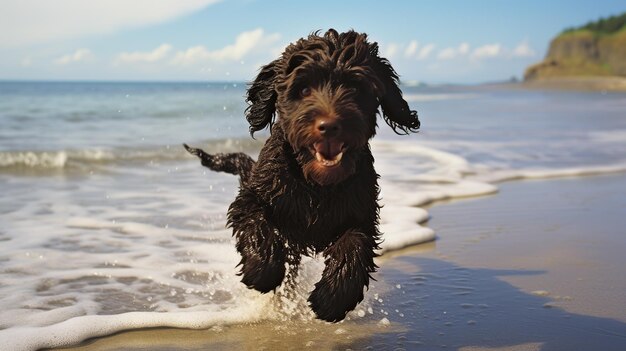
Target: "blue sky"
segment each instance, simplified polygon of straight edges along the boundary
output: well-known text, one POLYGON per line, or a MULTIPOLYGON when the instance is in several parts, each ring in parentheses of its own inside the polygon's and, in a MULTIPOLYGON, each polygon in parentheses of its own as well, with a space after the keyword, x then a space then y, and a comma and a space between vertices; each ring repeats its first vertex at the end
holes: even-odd
POLYGON ((577 0, 563 1, 532 0, 516 1, 494 0, 351 1, 239 0, 66 0, 48 1, 26 0, 1 0, 0 8, 0 79, 54 80, 245 81, 252 79, 259 66, 278 56, 285 45, 317 29, 335 28, 341 31, 352 29, 366 33, 381 45, 381 53, 390 60, 403 80, 433 83, 477 83, 521 77, 526 66, 542 59, 552 37, 565 28, 626 11, 626 4, 622 1, 577 0))

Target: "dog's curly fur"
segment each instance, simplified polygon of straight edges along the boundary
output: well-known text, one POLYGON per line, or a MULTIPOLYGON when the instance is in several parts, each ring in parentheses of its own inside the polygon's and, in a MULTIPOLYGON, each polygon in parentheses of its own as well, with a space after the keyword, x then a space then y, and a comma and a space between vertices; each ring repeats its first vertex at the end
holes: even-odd
POLYGON ((243 153, 211 155, 185 145, 187 150, 201 159, 203 165, 217 171, 229 172, 240 176, 239 194, 228 210, 228 226, 232 227, 241 261, 242 283, 265 294, 282 284, 288 264, 297 265, 301 255, 324 253, 325 269, 309 298, 309 304, 319 319, 334 322, 339 321, 362 300, 364 291, 377 267, 374 262, 380 236, 377 174, 374 169, 368 140, 376 134, 376 118, 380 106, 383 120, 400 135, 415 132, 421 127, 416 112, 409 108, 398 86, 398 76, 388 61, 379 56, 377 43, 368 42, 366 34, 350 31, 340 34, 332 29, 321 35, 317 32, 288 46, 280 58, 263 67, 247 92, 248 107, 246 114, 251 134, 270 126, 271 133, 256 162, 243 153))

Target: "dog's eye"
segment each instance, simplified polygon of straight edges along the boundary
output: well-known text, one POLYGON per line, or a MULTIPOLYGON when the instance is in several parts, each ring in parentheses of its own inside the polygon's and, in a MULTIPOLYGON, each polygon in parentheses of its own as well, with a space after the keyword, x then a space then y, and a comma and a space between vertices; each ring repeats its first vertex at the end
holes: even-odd
POLYGON ((309 87, 305 87, 300 90, 300 96, 302 97, 306 97, 310 95, 311 95, 311 89, 309 87))

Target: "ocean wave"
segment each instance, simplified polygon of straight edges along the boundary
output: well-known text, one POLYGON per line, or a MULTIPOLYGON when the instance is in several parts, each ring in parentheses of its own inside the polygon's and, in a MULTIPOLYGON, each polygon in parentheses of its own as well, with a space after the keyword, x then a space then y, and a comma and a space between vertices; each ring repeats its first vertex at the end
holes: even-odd
POLYGON ((20 166, 34 168, 62 168, 67 164, 68 154, 64 151, 41 152, 33 151, 25 151, 19 152, 0 152, 0 169, 3 168, 20 166))
MULTIPOLYGON (((125 163, 157 163, 180 160, 190 156, 184 149, 182 145, 162 145, 149 148, 100 148, 57 150, 32 150, 0 151, 0 172, 25 171, 30 171, 42 173, 53 171, 59 171, 84 168, 91 166, 125 163)), ((245 139, 223 139, 192 143, 197 146, 213 152, 256 152, 263 145, 261 141, 245 139)))

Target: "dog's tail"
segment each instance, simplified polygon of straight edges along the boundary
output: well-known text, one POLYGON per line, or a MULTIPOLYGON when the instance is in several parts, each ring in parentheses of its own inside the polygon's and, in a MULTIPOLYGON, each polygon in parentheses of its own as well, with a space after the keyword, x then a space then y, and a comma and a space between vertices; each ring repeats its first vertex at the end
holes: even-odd
POLYGON ((200 158, 202 165, 214 171, 224 172, 240 176, 241 182, 246 183, 249 178, 255 162, 251 157, 243 153, 229 153, 225 154, 221 153, 213 154, 209 154, 198 148, 193 148, 184 143, 183 146, 191 154, 200 158))

